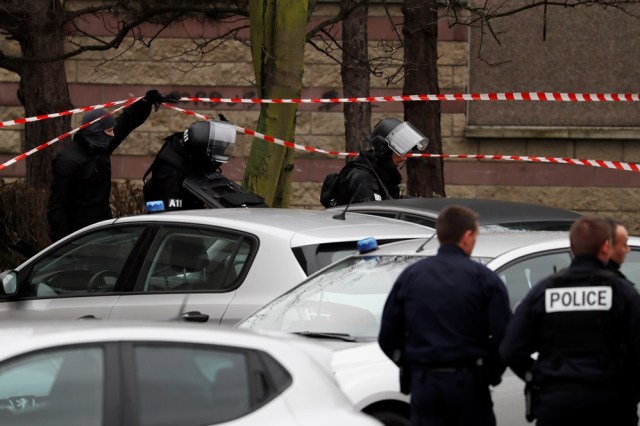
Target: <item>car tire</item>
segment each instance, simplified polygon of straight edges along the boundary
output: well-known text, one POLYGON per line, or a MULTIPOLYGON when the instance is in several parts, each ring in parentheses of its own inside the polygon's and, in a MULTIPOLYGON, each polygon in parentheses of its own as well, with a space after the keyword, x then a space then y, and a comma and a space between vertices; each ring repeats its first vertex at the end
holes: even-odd
POLYGON ((373 411, 368 414, 375 418, 386 426, 410 426, 410 421, 408 417, 406 417, 399 413, 390 411, 373 411))

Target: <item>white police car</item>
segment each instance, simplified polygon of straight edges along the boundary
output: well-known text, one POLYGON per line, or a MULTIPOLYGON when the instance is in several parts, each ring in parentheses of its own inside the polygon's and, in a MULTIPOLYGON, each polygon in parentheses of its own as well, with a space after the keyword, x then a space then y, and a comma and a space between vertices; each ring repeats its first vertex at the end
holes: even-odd
MULTIPOLYGON (((389 426, 407 425, 409 412, 408 397, 399 392, 398 369, 382 352, 377 343, 381 314, 389 292, 399 274, 409 265, 425 257, 434 255, 439 247, 435 239, 422 239, 382 245, 376 249, 364 241, 361 253, 347 257, 314 274, 295 288, 270 303, 238 324, 240 328, 266 329, 291 332, 321 340, 334 351, 333 367, 336 378, 351 401, 362 411, 372 414, 389 426)), ((569 265, 571 259, 567 232, 508 232, 479 235, 472 256, 498 273, 508 289, 513 308, 536 282, 569 265)), ((492 391, 498 425, 525 425, 523 386, 521 380, 508 370, 503 376, 503 382, 492 391)), ((640 238, 631 236, 628 243, 632 249, 621 269, 631 280, 640 283, 640 238)), ((586 295, 584 300, 596 303, 593 295, 586 295)))

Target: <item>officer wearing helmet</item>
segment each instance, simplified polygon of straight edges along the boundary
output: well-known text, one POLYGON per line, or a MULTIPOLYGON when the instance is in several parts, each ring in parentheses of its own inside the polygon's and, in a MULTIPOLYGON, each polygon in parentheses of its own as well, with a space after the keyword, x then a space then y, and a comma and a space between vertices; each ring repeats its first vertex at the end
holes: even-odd
POLYGON ((402 179, 399 169, 400 165, 405 161, 404 155, 415 148, 422 150, 426 148, 428 142, 427 138, 408 122, 402 122, 394 118, 385 118, 376 124, 370 136, 370 143, 372 148, 361 152, 341 170, 336 189, 329 200, 321 200, 326 207, 361 202, 400 198, 399 185, 402 179))
POLYGON ((165 97, 156 90, 149 90, 144 97, 127 108, 116 119, 104 109, 97 109, 86 112, 83 117, 82 124, 95 122, 76 133, 70 146, 61 151, 54 159, 52 165, 53 177, 47 215, 50 228, 50 239, 55 241, 85 226, 111 217, 110 203, 111 175, 110 155, 132 131, 146 121, 153 105, 157 111, 162 102, 175 100, 175 96, 165 97))
POLYGON ((221 166, 230 160, 235 147, 236 134, 235 125, 226 121, 209 120, 194 123, 183 132, 177 132, 166 138, 154 161, 143 177, 144 185, 143 190, 144 198, 148 205, 162 202, 161 210, 174 210, 233 207, 267 207, 262 198, 255 194, 244 192, 240 186, 222 175, 221 166))

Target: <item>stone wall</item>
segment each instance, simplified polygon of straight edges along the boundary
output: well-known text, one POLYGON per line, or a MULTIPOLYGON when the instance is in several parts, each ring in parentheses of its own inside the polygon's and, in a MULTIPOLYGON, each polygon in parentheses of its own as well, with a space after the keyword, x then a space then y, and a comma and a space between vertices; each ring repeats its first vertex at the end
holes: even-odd
MULTIPOLYGON (((187 50, 193 45, 186 33, 193 34, 199 24, 189 21, 155 40, 149 49, 126 39, 118 51, 92 52, 67 60, 66 67, 72 101, 77 107, 143 95, 147 89, 156 88, 163 92, 177 91, 184 96, 207 97, 255 97, 250 51, 242 41, 230 41, 213 50, 198 66, 175 53, 179 50, 187 50)), ((639 182, 635 173, 606 170, 584 171, 585 167, 552 165, 548 168, 536 168, 536 164, 447 160, 444 165, 447 196, 483 197, 536 202, 580 211, 610 214, 627 223, 632 231, 640 233, 640 202, 633 189, 639 182)), ((635 144, 636 133, 610 141, 605 129, 589 129, 591 139, 543 136, 533 131, 510 136, 508 128, 497 126, 490 128, 469 125, 466 112, 469 106, 462 102, 442 102, 441 126, 444 152, 451 154, 495 154, 559 156, 577 158, 602 158, 627 161, 640 161, 639 147, 635 144)), ((192 117, 164 108, 155 113, 121 145, 112 158, 114 179, 139 181, 166 136, 174 132, 181 131, 194 121, 192 117)), ((344 151, 344 135, 342 106, 338 104, 300 105, 295 140, 297 144, 328 150, 344 151)), ((440 28, 438 71, 439 83, 442 93, 466 93, 472 83, 469 78, 470 59, 467 27, 448 28, 443 22, 440 28)), ((297 152, 291 207, 319 209, 319 190, 323 177, 343 165, 343 160, 320 154, 297 152)), ((337 97, 342 93, 339 65, 309 45, 306 49, 303 98, 337 97)), ((259 113, 257 105, 194 103, 183 102, 179 106, 210 116, 222 113, 231 121, 244 128, 255 129, 259 113)), ((370 12, 370 52, 372 56, 397 45, 383 9, 374 6, 370 12)), ((0 69, 0 116, 2 121, 22 117, 24 113, 15 95, 18 80, 15 74, 0 69)), ((4 161, 24 151, 20 125, 0 129, 0 160, 4 161)), ((252 141, 249 137, 239 134, 236 158, 222 169, 226 175, 240 182, 252 141)), ((372 78, 371 96, 401 95, 402 81, 389 79, 393 69, 389 68, 379 77, 372 78)), ((373 123, 385 116, 402 117, 402 103, 378 103, 374 105, 373 123)), ((22 176, 25 168, 20 163, 0 172, 0 177, 22 176)), ((314 18, 329 16, 337 10, 335 5, 322 3, 314 18)), ((399 9, 394 5, 391 15, 399 19, 399 9)), ((80 117, 76 115, 72 124, 78 125, 80 117)), ((96 25, 96 32, 101 35, 101 28, 96 25)), ((3 40, 3 50, 8 42, 3 40)))

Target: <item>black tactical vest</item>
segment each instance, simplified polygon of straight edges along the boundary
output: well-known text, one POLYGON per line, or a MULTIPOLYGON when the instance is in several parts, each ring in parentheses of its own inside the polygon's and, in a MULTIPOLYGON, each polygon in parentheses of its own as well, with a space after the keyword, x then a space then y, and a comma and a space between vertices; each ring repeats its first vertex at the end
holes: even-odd
POLYGON ((539 358, 555 360, 570 358, 594 358, 607 365, 617 364, 621 358, 621 337, 618 332, 622 328, 613 307, 613 285, 617 278, 611 271, 602 270, 597 272, 583 273, 565 271, 551 277, 551 283, 545 291, 545 309, 540 332, 541 342, 539 358))

